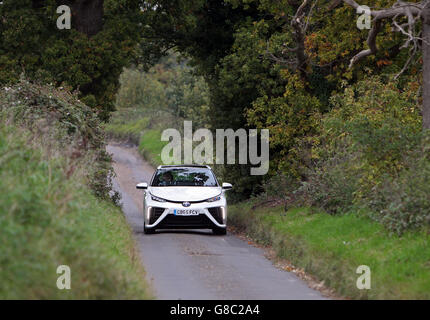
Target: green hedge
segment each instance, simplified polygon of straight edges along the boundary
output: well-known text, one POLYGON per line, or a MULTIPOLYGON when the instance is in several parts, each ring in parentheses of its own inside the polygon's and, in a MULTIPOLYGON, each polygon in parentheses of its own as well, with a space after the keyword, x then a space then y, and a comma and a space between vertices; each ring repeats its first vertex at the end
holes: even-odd
POLYGON ((283 206, 270 208, 264 207, 252 208, 252 202, 235 205, 229 208, 229 223, 240 228, 260 243, 272 245, 278 255, 313 275, 327 286, 335 289, 339 295, 351 298, 368 299, 430 299, 430 249, 428 245, 430 236, 424 232, 406 232, 402 237, 392 236, 379 224, 359 214, 354 213, 334 216, 307 208, 296 208, 285 211, 283 206), (368 265, 371 271, 371 290, 359 290, 356 286, 358 275, 355 270, 361 265, 368 265))

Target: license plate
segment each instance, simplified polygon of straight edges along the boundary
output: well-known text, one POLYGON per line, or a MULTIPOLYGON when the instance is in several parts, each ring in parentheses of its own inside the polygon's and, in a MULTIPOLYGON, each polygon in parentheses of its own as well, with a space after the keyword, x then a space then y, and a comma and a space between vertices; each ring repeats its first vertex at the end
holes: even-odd
POLYGON ((175 215, 186 216, 190 216, 199 215, 200 213, 200 211, 199 210, 191 209, 173 209, 173 214, 175 215))

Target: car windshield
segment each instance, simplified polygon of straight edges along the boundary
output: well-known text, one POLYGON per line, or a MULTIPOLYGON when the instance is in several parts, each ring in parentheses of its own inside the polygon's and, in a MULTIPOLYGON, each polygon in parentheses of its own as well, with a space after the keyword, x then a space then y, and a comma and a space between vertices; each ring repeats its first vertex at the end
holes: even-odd
POLYGON ((199 186, 216 187, 217 185, 216 179, 210 169, 206 168, 196 167, 186 167, 180 168, 175 167, 171 168, 163 168, 157 170, 153 179, 152 186, 199 186))

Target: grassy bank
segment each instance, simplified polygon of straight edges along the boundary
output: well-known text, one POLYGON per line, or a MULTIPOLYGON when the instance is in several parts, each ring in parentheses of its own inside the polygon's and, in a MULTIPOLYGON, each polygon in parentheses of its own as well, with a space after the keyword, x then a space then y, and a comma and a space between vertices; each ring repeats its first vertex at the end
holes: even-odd
POLYGON ((229 207, 229 223, 237 226, 257 241, 261 243, 272 245, 279 257, 286 259, 296 266, 324 281, 327 286, 335 289, 338 294, 351 298, 374 299, 430 299, 430 248, 428 244, 430 240, 430 235, 423 233, 405 233, 402 237, 392 236, 379 224, 374 222, 367 218, 353 214, 334 216, 304 208, 291 209, 285 213, 283 206, 274 208, 260 207, 253 209, 252 203, 242 203, 229 207), (358 275, 355 270, 361 265, 368 265, 371 270, 371 290, 358 290, 356 286, 358 275))
POLYGON ((156 167, 162 163, 161 156, 161 152, 163 148, 168 142, 161 141, 161 129, 157 128, 148 128, 146 118, 145 118, 125 123, 116 120, 112 121, 105 126, 105 130, 108 135, 109 139, 128 142, 138 146, 139 151, 152 166, 156 167))
POLYGON ((144 132, 140 140, 139 147, 140 152, 145 158, 148 161, 155 167, 163 163, 161 159, 161 154, 162 150, 167 143, 167 142, 161 140, 161 131, 157 129, 152 129, 144 132))
POLYGON ((187 65, 183 59, 179 59, 178 54, 171 52, 146 72, 133 69, 125 69, 120 78, 120 88, 117 94, 115 103, 116 109, 109 122, 105 126, 105 131, 110 139, 133 143, 140 148, 138 149, 153 166, 161 165, 161 151, 167 143, 160 140, 161 132, 169 127, 183 131, 183 120, 192 120, 194 128, 202 128, 207 126, 208 122, 209 89, 203 77, 197 76, 193 68, 187 65))
POLYGON ((109 196, 111 171, 109 158, 104 149, 103 133, 99 122, 92 111, 68 92, 47 86, 41 86, 24 81, 13 87, 0 90, 0 284, 0 299, 145 299, 151 297, 131 231, 120 209, 109 196), (57 267, 65 264, 71 269, 71 290, 61 290, 57 289, 57 267))
POLYGON ((148 118, 141 118, 143 119, 138 119, 134 121, 112 121, 105 126, 105 131, 108 133, 109 137, 113 139, 127 141, 137 145, 139 144, 140 138, 143 132, 141 128, 145 128, 148 124, 148 118))
POLYGON ((107 201, 98 199, 81 181, 74 176, 67 178, 63 171, 64 162, 60 159, 47 159, 43 154, 43 150, 29 147, 25 130, 0 126, 0 190, 0 241, 2 249, 0 253, 0 299, 125 299, 148 298, 149 294, 144 278, 144 271, 141 266, 129 228, 120 209, 107 201), (60 265, 68 265, 71 269, 71 290, 59 290, 56 285, 57 277, 56 269, 60 265))

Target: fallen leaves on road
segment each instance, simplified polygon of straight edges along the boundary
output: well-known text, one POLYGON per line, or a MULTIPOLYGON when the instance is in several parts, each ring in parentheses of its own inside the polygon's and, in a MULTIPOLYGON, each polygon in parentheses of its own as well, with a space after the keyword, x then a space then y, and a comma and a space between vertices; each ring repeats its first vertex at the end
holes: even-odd
POLYGON ((265 246, 258 243, 254 242, 252 238, 239 229, 231 226, 229 226, 230 232, 235 234, 236 236, 245 241, 250 245, 264 250, 264 255, 267 259, 271 261, 275 267, 281 270, 294 273, 297 277, 306 282, 309 287, 322 293, 323 295, 332 299, 346 299, 338 297, 333 289, 326 287, 324 281, 320 281, 317 279, 306 273, 304 269, 295 267, 291 262, 285 259, 279 258, 276 253, 271 246, 265 246))

